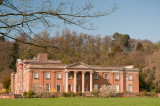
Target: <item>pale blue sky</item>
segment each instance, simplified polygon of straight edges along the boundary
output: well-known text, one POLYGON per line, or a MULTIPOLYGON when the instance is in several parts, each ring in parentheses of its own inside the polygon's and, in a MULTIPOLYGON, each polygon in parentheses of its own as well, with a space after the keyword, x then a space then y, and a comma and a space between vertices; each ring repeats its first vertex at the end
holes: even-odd
MULTIPOLYGON (((160 40, 160 0, 90 0, 95 4, 95 8, 104 10, 105 9, 109 9, 114 5, 112 4, 116 3, 119 9, 118 9, 113 13, 107 16, 99 18, 93 19, 90 20, 95 23, 98 27, 98 29, 94 30, 87 30, 74 26, 67 26, 71 31, 75 31, 79 33, 82 32, 88 34, 98 35, 99 33, 102 37, 105 35, 111 35, 115 32, 118 32, 124 34, 129 34, 131 38, 138 39, 146 39, 156 42, 160 40)), ((62 27, 58 29, 56 28, 55 28, 51 31, 51 35, 54 35, 55 31, 62 31, 60 30, 64 28, 63 24, 62 27)), ((74 0, 72 1, 76 1, 81 4, 82 3, 86 0, 74 0)))
MULTIPOLYGON (((95 4, 95 10, 98 9, 102 10, 109 9, 114 5, 115 2, 118 7, 118 9, 113 13, 107 16, 98 18, 94 18, 89 21, 94 22, 95 25, 97 25, 98 29, 94 30, 88 30, 72 25, 68 25, 65 27, 71 30, 71 31, 75 31, 79 33, 81 32, 92 35, 101 35, 102 37, 106 35, 113 35, 113 33, 118 32, 124 34, 129 34, 131 38, 136 39, 142 39, 142 40, 146 39, 150 40, 154 42, 158 42, 160 39, 160 0, 90 0, 92 2, 95 4)), ((72 2, 73 1, 80 6, 89 0, 87 0, 54 0, 55 4, 62 1, 68 2, 72 2)), ((55 35, 56 31, 60 32, 65 28, 64 24, 60 23, 61 27, 59 28, 54 27, 50 30, 49 31, 51 35, 55 35)), ((35 30, 36 33, 40 32, 45 29, 39 25, 40 29, 35 30)), ((39 4, 39 0, 33 0, 35 5, 39 4)), ((59 21, 55 20, 50 20, 55 23, 59 23, 59 21)))

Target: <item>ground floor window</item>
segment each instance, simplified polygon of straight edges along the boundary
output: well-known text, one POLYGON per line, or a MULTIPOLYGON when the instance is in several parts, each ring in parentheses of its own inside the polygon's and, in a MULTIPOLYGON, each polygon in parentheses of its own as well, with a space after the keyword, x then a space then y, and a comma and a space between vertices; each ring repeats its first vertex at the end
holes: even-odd
POLYGON ((57 87, 57 92, 61 92, 61 85, 58 84, 57 87))
POLYGON ((132 92, 132 85, 129 85, 128 87, 128 91, 131 92, 132 92))
POLYGON ((76 91, 79 92, 80 92, 80 85, 76 85, 76 91))
POLYGON ((116 91, 119 92, 119 85, 117 83, 115 86, 116 91))
POLYGON ((46 92, 50 92, 50 84, 46 84, 46 92))
POLYGON ((37 92, 39 91, 39 83, 34 83, 34 91, 37 92))
POLYGON ((98 90, 98 84, 94 84, 94 90, 98 90))
POLYGON ((72 91, 72 85, 69 85, 68 87, 68 91, 72 91))
POLYGON ((85 85, 85 91, 88 91, 88 85, 85 85))

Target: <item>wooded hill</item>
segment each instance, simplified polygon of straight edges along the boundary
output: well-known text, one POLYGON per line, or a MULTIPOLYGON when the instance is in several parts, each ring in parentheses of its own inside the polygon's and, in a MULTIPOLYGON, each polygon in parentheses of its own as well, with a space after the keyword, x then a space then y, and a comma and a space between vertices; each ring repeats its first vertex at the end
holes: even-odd
POLYGON ((10 72, 16 71, 15 62, 16 64, 16 59, 20 58, 23 59, 27 59, 35 57, 38 53, 43 52, 48 53, 49 59, 56 60, 60 60, 66 64, 74 63, 80 61, 90 65, 96 65, 115 66, 134 65, 141 70, 140 73, 140 90, 145 90, 150 91, 153 89, 158 89, 160 86, 160 72, 159 68, 160 54, 159 50, 160 46, 160 43, 154 43, 148 40, 139 40, 131 38, 128 34, 121 34, 116 32, 111 36, 107 36, 102 37, 98 35, 97 36, 80 33, 72 32, 66 29, 59 33, 57 32, 53 37, 46 31, 44 31, 36 35, 35 35, 33 39, 29 38, 26 33, 20 33, 17 37, 18 41, 13 41, 8 40, 2 36, 0 38, 0 83, 5 77, 10 76, 10 72), (19 41, 28 42, 32 42, 33 45, 23 43, 19 41), (35 45, 39 45, 43 47, 35 46, 35 45))

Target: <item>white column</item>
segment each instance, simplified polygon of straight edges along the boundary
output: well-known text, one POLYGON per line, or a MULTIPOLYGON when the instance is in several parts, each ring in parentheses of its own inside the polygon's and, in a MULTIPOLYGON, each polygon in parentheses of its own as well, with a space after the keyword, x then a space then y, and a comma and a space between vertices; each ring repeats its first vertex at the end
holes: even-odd
POLYGON ((123 83, 124 82, 123 79, 123 75, 124 75, 122 70, 122 73, 120 74, 121 76, 121 80, 120 78, 121 82, 121 92, 123 93, 124 88, 122 87, 124 86, 123 83))
POLYGON ((92 86, 93 88, 93 80, 92 76, 93 72, 90 72, 90 92, 92 92, 92 88, 93 90, 92 86))
POLYGON ((77 83, 76 85, 77 77, 77 72, 75 70, 74 75, 74 93, 76 93, 76 87, 77 83))
POLYGON ((66 72, 66 92, 68 92, 68 72, 66 72))
POLYGON ((85 72, 82 72, 82 92, 84 92, 85 82, 84 78, 85 72))

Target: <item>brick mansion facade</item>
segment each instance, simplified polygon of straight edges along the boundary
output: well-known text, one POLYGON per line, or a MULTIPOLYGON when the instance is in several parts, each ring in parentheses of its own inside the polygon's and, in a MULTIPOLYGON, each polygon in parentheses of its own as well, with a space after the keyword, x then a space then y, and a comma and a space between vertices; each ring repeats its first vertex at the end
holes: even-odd
POLYGON ((60 60, 55 61, 49 60, 48 59, 47 54, 41 53, 40 53, 37 58, 29 59, 22 60, 20 59, 17 60, 17 73, 13 72, 11 75, 11 91, 15 94, 21 94, 21 93, 36 89, 36 87, 44 87, 44 89, 48 92, 52 92, 53 90, 59 92, 66 92, 70 91, 75 92, 90 92, 93 90, 97 90, 103 85, 111 85, 115 86, 117 92, 121 93, 126 92, 126 91, 135 93, 139 92, 139 70, 133 67, 135 66, 131 65, 133 66, 119 67, 110 67, 94 65, 89 65, 79 62, 70 65, 62 64, 60 60))

